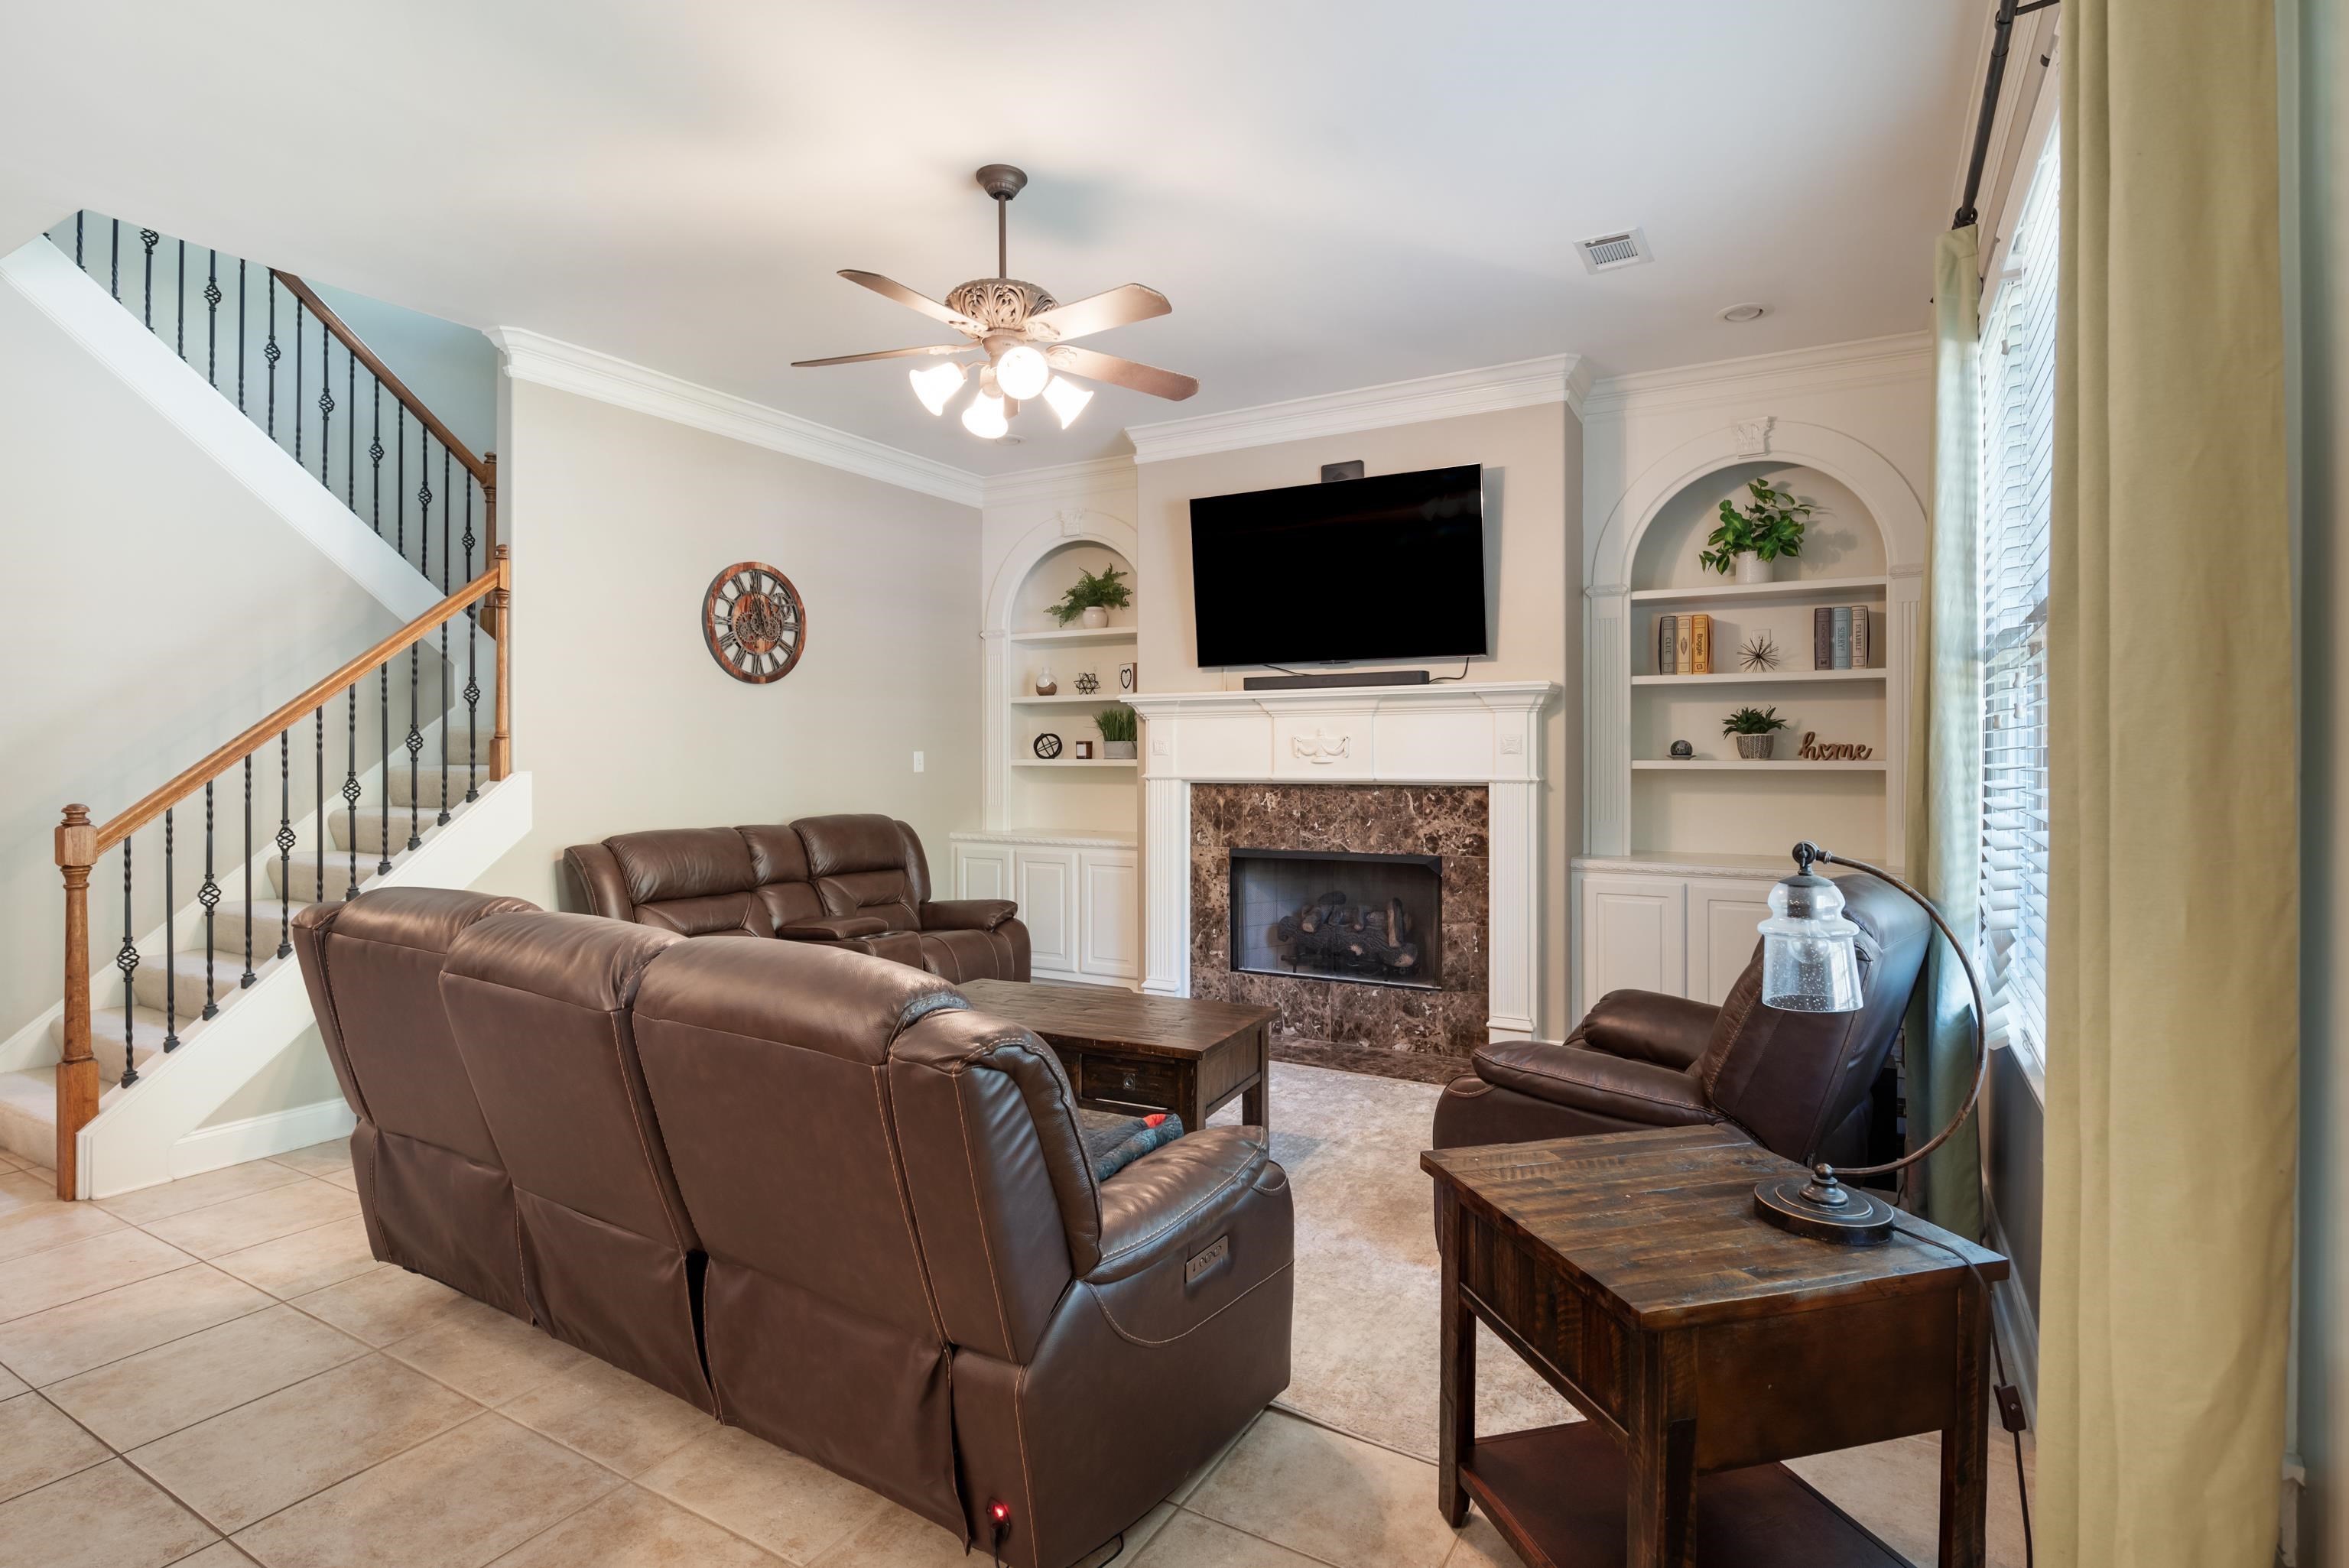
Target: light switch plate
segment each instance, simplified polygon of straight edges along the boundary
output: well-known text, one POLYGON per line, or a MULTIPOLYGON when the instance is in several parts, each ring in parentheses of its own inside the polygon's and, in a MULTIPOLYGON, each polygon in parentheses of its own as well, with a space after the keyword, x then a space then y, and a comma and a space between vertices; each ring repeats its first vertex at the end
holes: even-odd
POLYGON ((914 750, 913 755, 913 772, 919 774, 925 770, 925 753, 920 750, 914 750))

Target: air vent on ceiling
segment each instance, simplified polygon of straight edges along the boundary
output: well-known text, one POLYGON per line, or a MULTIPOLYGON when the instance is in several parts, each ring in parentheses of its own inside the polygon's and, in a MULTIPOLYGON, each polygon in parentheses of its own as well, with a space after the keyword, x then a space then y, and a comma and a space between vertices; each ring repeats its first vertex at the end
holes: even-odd
POLYGON ((1577 249, 1586 269, 1593 273, 1651 262, 1653 258, 1641 230, 1635 228, 1578 241, 1577 249))

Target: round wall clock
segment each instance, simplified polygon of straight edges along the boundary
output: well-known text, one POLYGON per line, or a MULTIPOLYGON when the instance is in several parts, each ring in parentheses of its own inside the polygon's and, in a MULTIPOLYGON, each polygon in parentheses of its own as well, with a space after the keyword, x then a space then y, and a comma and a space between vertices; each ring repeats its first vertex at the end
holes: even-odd
POLYGON ((1063 742, 1058 735, 1048 732, 1038 736, 1033 743, 1033 750, 1038 758, 1048 760, 1058 758, 1063 748, 1063 742))
POLYGON ((725 568, 711 582, 705 599, 703 620, 705 637, 713 657, 729 675, 749 684, 766 684, 781 678, 795 666, 804 647, 807 623, 804 604, 792 583, 771 566, 747 561, 725 568))

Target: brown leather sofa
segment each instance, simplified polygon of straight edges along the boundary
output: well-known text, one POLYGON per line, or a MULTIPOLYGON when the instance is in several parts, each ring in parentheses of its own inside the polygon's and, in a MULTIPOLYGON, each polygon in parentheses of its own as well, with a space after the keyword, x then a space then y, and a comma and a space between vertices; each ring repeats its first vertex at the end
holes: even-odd
POLYGON ((1863 1163, 1871 1088, 1896 1038, 1927 947, 1930 929, 1917 905, 1873 877, 1837 878, 1859 935, 1863 1006, 1854 1014, 1798 1014, 1762 1006, 1760 947, 1722 1006, 1643 991, 1619 990, 1602 996, 1563 1044, 1524 1040, 1493 1043, 1473 1053, 1473 1074, 1452 1081, 1437 1105, 1433 1139, 1437 1148, 1517 1142, 1647 1128, 1731 1121, 1775 1152, 1805 1162, 1863 1163))
POLYGON ((523 1313, 551 1333, 901 1503, 985 1553, 997 1545, 992 1506, 1009 1510, 1001 1558, 1022 1568, 1065 1568, 1142 1517, 1288 1384, 1292 1292, 1290 1193, 1261 1129, 1195 1130, 1099 1181, 1083 1156, 1070 1084, 1055 1053, 1026 1030, 983 1016, 937 976, 821 942, 714 942, 467 894, 386 889, 296 914, 299 952, 338 1072, 358 1114, 359 1193, 378 1254, 458 1284, 521 1276, 523 1313), (419 1225, 409 1186, 386 1183, 369 1154, 390 1141, 368 1064, 416 1039, 448 1047, 409 1050, 406 1081, 440 1106, 474 1107, 486 1144, 464 1158, 506 1181, 504 1206, 446 1211, 440 1253, 386 1252, 386 1204, 419 1225))
POLYGON ((637 832, 565 850, 564 865, 585 907, 596 914, 672 930, 685 935, 751 934, 845 948, 922 968, 951 981, 987 978, 1029 980, 1030 940, 1013 903, 1000 900, 933 901, 926 854, 911 827, 882 814, 844 814, 806 818, 787 825, 637 832))

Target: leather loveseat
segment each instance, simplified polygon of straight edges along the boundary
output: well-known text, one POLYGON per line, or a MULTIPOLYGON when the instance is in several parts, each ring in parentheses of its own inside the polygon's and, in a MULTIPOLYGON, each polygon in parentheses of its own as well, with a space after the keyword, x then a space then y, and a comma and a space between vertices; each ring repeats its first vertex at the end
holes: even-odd
POLYGON ((745 934, 842 947, 928 970, 950 981, 987 978, 1027 981, 1030 975, 1029 934, 1009 900, 932 900, 927 861, 918 837, 907 824, 879 814, 841 814, 802 819, 788 825, 643 831, 566 849, 564 864, 586 909, 596 914, 647 924, 689 936, 745 934))
POLYGON ((1923 913, 1903 895, 1870 876, 1837 878, 1848 917, 1859 927, 1863 1006, 1848 1014, 1796 1014, 1761 1006, 1761 946, 1721 1006, 1657 993, 1624 989, 1603 995, 1564 1043, 1508 1040, 1479 1047, 1472 1057, 1473 1073, 1450 1083, 1437 1106, 1432 1140, 1437 1148, 1517 1142, 1650 1128, 1732 1121, 1774 1152, 1804 1163, 1863 1164, 1871 1088, 1897 1037, 1930 934, 1923 913))
POLYGON ((1098 1181, 1083 1156, 1071 1086, 1055 1053, 1025 1029, 983 1016, 937 976, 824 943, 688 941, 677 932, 440 890, 385 889, 296 914, 297 949, 329 1055, 360 1122, 351 1147, 375 1255, 446 1282, 888 1498, 1019 1568, 1065 1568, 1142 1517, 1288 1384, 1292 1292, 1290 1194, 1261 1129, 1194 1130, 1098 1181))

